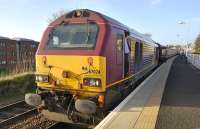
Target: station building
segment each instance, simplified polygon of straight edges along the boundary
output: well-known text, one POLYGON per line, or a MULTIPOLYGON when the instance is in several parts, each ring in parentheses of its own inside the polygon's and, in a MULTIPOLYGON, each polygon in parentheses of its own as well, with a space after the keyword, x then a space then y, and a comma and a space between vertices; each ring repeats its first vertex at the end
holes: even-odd
POLYGON ((22 72, 31 71, 35 69, 35 54, 39 43, 36 41, 30 39, 20 38, 15 38, 11 39, 6 37, 1 37, 0 35, 0 75, 10 73, 18 73, 22 72))

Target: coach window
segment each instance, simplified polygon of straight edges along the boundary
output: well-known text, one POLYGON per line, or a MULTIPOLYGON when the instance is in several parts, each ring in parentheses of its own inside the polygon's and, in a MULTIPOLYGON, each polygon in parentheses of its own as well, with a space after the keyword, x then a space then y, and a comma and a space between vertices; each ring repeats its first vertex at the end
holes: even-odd
POLYGON ((143 57, 142 51, 143 47, 142 42, 138 40, 137 42, 136 40, 135 51, 135 60, 136 58, 135 64, 136 70, 139 70, 142 64, 142 55, 143 57))
POLYGON ((143 43, 141 41, 140 48, 140 61, 142 66, 143 60, 143 52, 144 46, 143 48, 143 43))

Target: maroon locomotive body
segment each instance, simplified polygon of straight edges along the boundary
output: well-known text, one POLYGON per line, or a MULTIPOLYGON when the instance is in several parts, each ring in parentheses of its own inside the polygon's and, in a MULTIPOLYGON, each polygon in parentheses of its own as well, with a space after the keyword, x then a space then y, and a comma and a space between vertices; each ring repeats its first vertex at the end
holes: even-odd
POLYGON ((28 94, 26 97, 26 103, 37 106, 44 111, 44 114, 50 119, 66 122, 91 123, 95 124, 101 120, 105 115, 110 110, 130 93, 136 86, 136 82, 148 75, 157 65, 158 67, 160 53, 159 46, 150 38, 145 36, 115 20, 100 13, 85 9, 78 10, 75 10, 63 15, 50 24, 44 33, 43 37, 39 46, 36 57, 36 80, 38 87, 37 94, 28 94))

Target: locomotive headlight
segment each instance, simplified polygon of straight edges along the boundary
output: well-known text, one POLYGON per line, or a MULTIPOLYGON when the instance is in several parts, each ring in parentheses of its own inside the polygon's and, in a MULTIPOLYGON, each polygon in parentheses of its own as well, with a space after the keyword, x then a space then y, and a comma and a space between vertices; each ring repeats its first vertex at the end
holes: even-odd
POLYGON ((86 86, 94 86, 98 87, 101 86, 101 80, 98 78, 84 78, 83 81, 83 85, 86 86))
POLYGON ((100 80, 96 80, 95 83, 96 86, 99 86, 100 84, 100 80))
POLYGON ((90 79, 89 82, 90 87, 91 86, 95 86, 96 84, 96 80, 94 79, 90 79))
POLYGON ((36 79, 37 82, 49 82, 49 76, 47 75, 36 75, 35 79, 36 79))
POLYGON ((38 76, 38 81, 40 82, 44 81, 43 80, 42 76, 38 76))

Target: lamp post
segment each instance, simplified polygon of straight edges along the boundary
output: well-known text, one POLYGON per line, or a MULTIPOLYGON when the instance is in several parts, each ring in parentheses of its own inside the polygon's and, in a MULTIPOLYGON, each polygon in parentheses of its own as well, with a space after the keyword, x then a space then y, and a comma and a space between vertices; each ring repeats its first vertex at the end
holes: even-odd
POLYGON ((186 34, 188 34, 188 42, 186 38, 186 52, 185 52, 187 57, 188 53, 188 49, 189 45, 189 35, 190 31, 189 33, 190 29, 190 23, 188 22, 183 21, 179 21, 178 24, 183 25, 187 25, 188 23, 188 28, 186 34))
POLYGON ((179 21, 178 24, 182 24, 182 25, 187 23, 183 21, 179 21))

